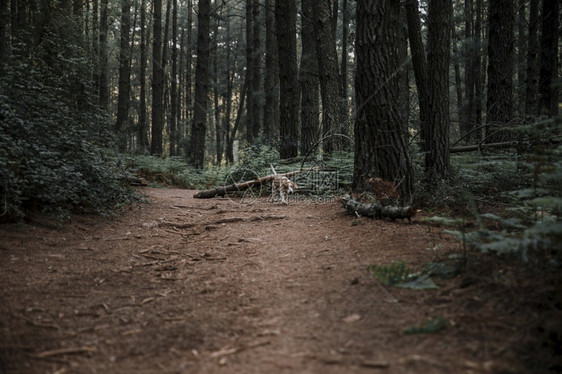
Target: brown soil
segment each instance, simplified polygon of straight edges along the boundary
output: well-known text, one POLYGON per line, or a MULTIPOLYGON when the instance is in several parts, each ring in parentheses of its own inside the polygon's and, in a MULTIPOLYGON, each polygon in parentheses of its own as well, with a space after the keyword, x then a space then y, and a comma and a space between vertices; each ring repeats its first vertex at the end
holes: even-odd
POLYGON ((0 314, 0 371, 6 373, 416 373, 443 373, 524 372, 514 346, 521 338, 528 314, 515 314, 513 306, 499 306, 493 296, 511 287, 517 278, 504 269, 492 269, 500 276, 493 283, 479 281, 484 276, 463 274, 449 280, 435 279, 439 290, 420 291, 382 286, 367 270, 368 265, 404 260, 414 268, 450 253, 460 253, 460 245, 433 227, 414 219, 413 223, 385 220, 358 219, 346 214, 338 203, 304 201, 287 206, 269 202, 263 197, 249 205, 225 198, 202 200, 192 198, 194 191, 144 188, 151 202, 135 204, 117 218, 77 216, 67 225, 43 219, 30 224, 0 226, 0 314), (403 330, 439 316, 449 321, 449 327, 436 333, 407 335, 403 330))

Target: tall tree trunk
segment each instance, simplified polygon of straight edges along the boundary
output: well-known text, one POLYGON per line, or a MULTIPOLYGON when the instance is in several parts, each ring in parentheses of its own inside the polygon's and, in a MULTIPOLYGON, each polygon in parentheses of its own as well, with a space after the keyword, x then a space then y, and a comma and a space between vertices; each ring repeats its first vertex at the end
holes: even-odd
POLYGON ((178 120, 177 116, 178 108, 177 70, 178 72, 177 63, 178 55, 177 48, 177 15, 178 11, 177 9, 178 5, 177 0, 172 0, 172 33, 171 56, 172 60, 171 83, 170 102, 171 100, 170 117, 170 125, 169 123, 170 131, 170 156, 176 156, 178 153, 177 149, 178 141, 178 120))
POLYGON ((260 11, 261 5, 259 0, 253 0, 253 7, 252 12, 253 26, 252 39, 253 63, 254 65, 252 71, 253 77, 252 79, 253 87, 252 91, 254 96, 251 122, 251 126, 254 140, 258 138, 261 130, 262 114, 262 107, 261 102, 263 81, 262 80, 262 60, 261 37, 261 22, 260 11))
POLYGON ((559 90, 557 86, 552 86, 557 76, 558 64, 558 47, 559 31, 560 5, 558 1, 548 0, 543 0, 542 4, 541 31, 541 43, 539 85, 540 100, 539 101, 539 114, 547 115, 553 117, 558 113, 558 101, 559 97, 558 92, 559 90))
POLYGON ((10 24, 10 20, 8 8, 8 0, 0 0, 0 69, 7 59, 11 53, 11 49, 10 36, 8 32, 8 25, 10 24))
POLYGON ((199 0, 198 19, 197 50, 197 56, 195 84, 195 103, 190 145, 191 155, 191 163, 197 168, 203 168, 205 152, 205 140, 208 93, 209 87, 209 59, 210 17, 210 0, 199 0))
POLYGON ((308 154, 318 141, 319 125, 320 98, 318 60, 316 49, 316 39, 314 31, 313 16, 313 0, 302 0, 301 38, 302 44, 302 48, 299 77, 301 90, 301 124, 300 153, 304 156, 308 154))
MULTIPOLYGON (((169 101, 170 95, 170 90, 169 88, 166 67, 169 61, 168 55, 169 45, 169 39, 170 19, 172 3, 172 0, 167 0, 166 9, 163 37, 162 44, 162 56, 161 69, 163 88, 164 92, 163 93, 163 110, 162 114, 163 120, 162 125, 162 129, 164 129, 164 119, 168 118, 166 122, 167 126, 166 128, 168 136, 171 134, 170 127, 171 122, 169 114, 167 110, 170 105, 169 101)), ((162 143, 164 143, 164 139, 162 139, 162 143)), ((164 144, 161 145, 164 147, 164 144)))
POLYGON ((499 129, 511 121, 513 117, 513 96, 514 37, 513 33, 514 21, 514 8, 512 0, 490 0, 489 11, 488 73, 488 93, 486 109, 487 111, 487 123, 486 134, 488 142, 497 142, 504 139, 505 134, 497 133, 499 129))
POLYGON ((299 100, 299 94, 297 74, 296 31, 296 17, 297 13, 296 0, 276 0, 276 14, 279 66, 280 94, 280 147, 279 152, 282 159, 292 158, 298 156, 299 100))
MULTIPOLYGON (((190 120, 192 120, 193 107, 192 82, 192 67, 193 63, 192 52, 194 46, 193 41, 192 28, 193 30, 193 0, 187 0, 187 41, 186 56, 185 81, 185 106, 186 110, 185 117, 186 124, 185 135, 186 139, 189 139, 189 133, 190 127, 188 124, 190 120)), ((185 154, 188 161, 190 156, 189 141, 185 141, 185 154)))
MULTIPOLYGON (((93 87, 94 91, 98 97, 99 102, 99 86, 100 76, 99 53, 99 0, 92 0, 92 54, 93 68, 92 75, 93 87)), ((13 28, 13 21, 12 26, 13 28)))
POLYGON ((474 124, 474 114, 475 74, 474 64, 473 60, 475 55, 478 51, 476 46, 477 44, 476 37, 474 30, 474 11, 473 0, 465 0, 465 4, 464 8, 465 14, 465 43, 467 43, 464 48, 465 82, 465 89, 466 105, 463 106, 463 111, 460 117, 460 136, 465 138, 465 142, 470 143, 471 134, 474 124))
POLYGON ((151 154, 161 156, 163 149, 162 137, 164 112, 163 103, 163 78, 162 55, 162 0, 154 0, 153 5, 153 54, 152 62, 153 66, 152 93, 152 125, 151 154))
POLYGON ((141 5, 141 19, 140 32, 141 36, 140 47, 140 70, 139 74, 140 80, 140 101, 138 129, 137 141, 138 141, 137 147, 139 152, 144 153, 149 149, 148 134, 147 112, 146 91, 146 81, 147 59, 147 45, 149 38, 149 29, 146 23, 146 0, 142 0, 141 5))
POLYGON ((430 0, 428 12, 428 46, 427 61, 428 73, 432 78, 429 82, 428 99, 429 107, 427 131, 424 131, 424 141, 427 147, 425 155, 425 171, 427 180, 430 184, 439 179, 448 178, 450 170, 449 143, 450 124, 449 105, 449 79, 450 45, 452 6, 451 0, 430 0))
POLYGON ((253 111, 255 107, 254 102, 257 98, 254 89, 254 84, 253 79, 255 78, 254 69, 256 68, 254 60, 255 55, 254 52, 253 35, 254 29, 253 25, 254 21, 253 16, 254 0, 246 0, 246 75, 245 79, 247 83, 246 114, 247 112, 246 129, 246 139, 249 144, 253 144, 254 140, 254 131, 253 131, 255 116, 253 111))
POLYGON ((213 88, 214 106, 215 138, 216 164, 220 166, 222 159, 222 142, 224 134, 223 135, 221 120, 221 108, 219 102, 219 80, 218 57, 218 45, 219 23, 219 18, 214 20, 213 41, 213 88))
POLYGON ((265 44, 266 44, 264 89, 265 93, 264 118, 264 137, 267 142, 271 143, 276 139, 279 132, 279 84, 278 61, 278 52, 275 34, 275 25, 274 0, 265 0, 266 26, 265 44))
POLYGON ((451 39, 453 59, 454 72, 455 80, 455 85, 457 108, 457 112, 458 122, 461 127, 464 125, 462 123, 463 119, 463 91, 461 75, 460 68, 460 59, 461 59, 457 45, 457 40, 458 42, 454 21, 451 24, 451 39))
POLYGON ((118 138, 118 148, 120 152, 125 152, 127 147, 127 137, 123 127, 128 125, 128 118, 130 98, 130 62, 131 58, 130 53, 130 41, 131 19, 131 0, 121 0, 122 7, 121 16, 121 34, 120 45, 119 68, 118 106, 117 111, 117 118, 115 126, 115 132, 118 138))
POLYGON ((349 114, 348 91, 348 53, 349 24, 349 15, 348 0, 343 0, 342 7, 342 44, 341 67, 340 71, 342 82, 342 93, 344 116, 344 120, 346 124, 345 134, 351 133, 349 126, 348 119, 349 114))
POLYGON ((180 146, 184 140, 184 108, 183 104, 184 82, 184 75, 183 73, 185 69, 184 57, 185 53, 185 28, 181 27, 180 41, 179 62, 177 74, 178 74, 177 102, 177 145, 176 143, 177 151, 177 155, 181 155, 181 150, 180 146))
POLYGON ((527 58, 526 81, 525 113, 529 115, 537 115, 537 100, 538 90, 539 68, 538 62, 539 60, 539 44, 538 37, 539 15, 539 0, 530 0, 528 39, 527 58))
POLYGON ((231 52, 230 23, 229 18, 226 16, 226 49, 225 64, 226 66, 224 79, 226 90, 223 96, 224 107, 224 111, 222 123, 222 132, 225 143, 225 157, 228 162, 233 162, 233 158, 231 140, 229 139, 230 133, 230 128, 232 104, 233 79, 234 63, 231 59, 231 52))
POLYGON ((397 184, 402 200, 409 200, 413 192, 413 171, 407 143, 403 133, 404 119, 400 114, 399 91, 399 80, 395 70, 399 64, 396 43, 401 26, 400 3, 392 0, 357 0, 356 48, 357 68, 355 81, 357 109, 355 132, 354 186, 357 190, 362 188, 366 179, 374 175, 397 184))
POLYGON ((405 4, 408 28, 408 37, 409 41, 415 80, 418 97, 420 117, 420 148, 423 153, 427 148, 424 141, 425 137, 424 132, 427 125, 427 121, 429 109, 428 97, 427 68, 427 64, 424 45, 422 40, 420 14, 419 13, 419 5, 417 0, 408 0, 405 4))
POLYGON ((99 39, 100 50, 99 63, 100 69, 99 92, 99 104, 103 109, 108 110, 109 108, 109 87, 108 54, 108 0, 101 0, 100 30, 99 39))
MULTIPOLYGON (((473 126, 472 130, 475 128, 480 128, 482 125, 482 118, 483 104, 482 100, 483 96, 483 76, 481 44, 482 22, 483 4, 483 0, 476 0, 476 7, 475 11, 476 15, 474 30, 475 51, 473 57, 474 88, 474 108, 470 113, 470 117, 472 119, 473 126)), ((471 134, 470 138, 472 141, 481 139, 481 131, 476 131, 471 134)))
POLYGON ((526 4, 527 0, 519 0, 518 7, 518 20, 517 24, 518 32, 517 65, 517 91, 516 95, 517 99, 517 113, 519 117, 523 117, 525 113, 525 100, 526 78, 526 61, 527 43, 528 39, 526 35, 527 24, 526 19, 526 4))
POLYGON ((339 73, 338 58, 332 31, 330 8, 330 0, 317 0, 313 2, 314 16, 314 24, 316 33, 317 51, 320 75, 320 82, 322 101, 322 118, 323 136, 324 140, 323 149, 325 153, 330 153, 342 149, 342 139, 335 135, 342 134, 347 135, 345 132, 346 127, 342 87, 342 80, 339 73))

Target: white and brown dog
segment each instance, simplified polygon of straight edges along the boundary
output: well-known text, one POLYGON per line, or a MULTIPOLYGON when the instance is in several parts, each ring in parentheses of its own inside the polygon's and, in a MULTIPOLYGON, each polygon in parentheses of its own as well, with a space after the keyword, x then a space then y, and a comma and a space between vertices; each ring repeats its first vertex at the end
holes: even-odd
POLYGON ((298 187, 296 183, 292 181, 287 177, 283 175, 278 175, 273 166, 274 165, 270 165, 274 176, 271 187, 272 191, 269 200, 273 202, 278 201, 276 196, 279 196, 280 201, 288 205, 288 195, 294 192, 298 187))

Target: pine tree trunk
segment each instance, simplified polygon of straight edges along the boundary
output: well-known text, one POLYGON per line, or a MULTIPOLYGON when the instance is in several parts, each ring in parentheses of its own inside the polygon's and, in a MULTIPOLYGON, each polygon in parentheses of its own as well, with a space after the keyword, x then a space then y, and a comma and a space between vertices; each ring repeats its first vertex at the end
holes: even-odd
MULTIPOLYGON (((470 118, 473 119, 473 128, 480 128, 482 125, 482 108, 483 88, 482 90, 483 75, 481 50, 482 14, 483 11, 482 0, 476 0, 476 17, 474 29, 475 51, 473 57, 474 91, 474 108, 470 113, 470 118)), ((473 141, 477 141, 481 139, 481 132, 477 131, 472 133, 470 139, 473 141)))
POLYGON ((221 108, 219 102, 219 80, 218 57, 218 48, 215 47, 218 45, 219 25, 219 20, 218 18, 214 20, 214 28, 213 33, 214 39, 213 43, 214 47, 213 60, 213 87, 214 109, 215 135, 215 142, 216 164, 220 166, 222 159, 222 144, 223 134, 221 120, 221 108))
POLYGON ((225 147, 225 157, 228 162, 233 162, 232 146, 230 143, 230 129, 232 105, 233 81, 233 68, 234 63, 231 59, 231 49, 230 26, 230 21, 228 17, 226 17, 226 50, 225 63, 226 65, 224 81, 226 82, 226 92, 223 98, 225 107, 222 123, 222 131, 224 135, 225 147))
POLYGON ((318 142, 319 118, 320 105, 319 100, 320 99, 319 82, 318 59, 316 51, 316 41, 312 19, 313 15, 313 0, 302 0, 302 10, 303 16, 302 20, 301 33, 302 49, 300 71, 299 76, 301 91, 301 134, 300 149, 301 155, 307 155, 318 142))
POLYGON ((0 69, 7 59, 11 52, 10 36, 8 32, 8 26, 10 23, 8 7, 8 0, 1 0, 0 3, 0 69))
POLYGON ((163 107, 163 70, 161 62, 162 60, 162 0, 154 0, 153 5, 154 9, 153 14, 153 56, 152 60, 153 68, 152 91, 152 127, 151 154, 161 156, 163 150, 162 145, 163 118, 164 114, 163 107))
MULTIPOLYGON (((192 59, 193 39, 192 31, 193 27, 193 0, 188 0, 187 5, 187 40, 186 57, 185 80, 185 114, 186 127, 184 136, 189 140, 190 127, 192 126, 187 125, 192 118, 193 111, 192 76, 193 71, 192 68, 193 63, 192 59)), ((189 141, 185 141, 185 155, 187 160, 189 160, 190 154, 189 141)))
POLYGON ((253 88, 252 88, 254 99, 252 105, 253 105, 251 122, 252 136, 255 140, 259 137, 261 128, 262 116, 262 108, 261 101, 263 86, 262 73, 262 60, 261 37, 261 27, 262 21, 260 15, 260 10, 261 6, 259 0, 253 0, 252 18, 253 22, 252 43, 253 62, 252 77, 253 88))
POLYGON ((100 28, 99 41, 100 48, 99 63, 100 68, 99 85, 99 104, 102 109, 109 110, 109 85, 108 81, 109 77, 108 66, 108 24, 108 0, 101 0, 100 28))
POLYGON ((498 131, 513 119, 513 96, 514 44, 514 8, 512 0, 490 0, 489 11, 488 72, 488 94, 486 107, 487 113, 487 125, 486 132, 487 142, 498 142, 506 139, 506 134, 498 131))
POLYGON ((343 99, 342 79, 339 73, 338 58, 332 31, 330 8, 330 0, 317 0, 313 2, 314 16, 314 26, 316 35, 318 62, 320 77, 320 84, 322 100, 322 128, 324 141, 323 146, 324 152, 328 154, 342 149, 342 139, 335 135, 343 134, 347 135, 345 131, 346 127, 343 99))
POLYGON ((448 178, 450 169, 449 154, 449 138, 450 126, 449 103, 449 79, 450 45, 452 6, 451 0, 430 0, 428 14, 428 43, 427 64, 429 81, 428 90, 428 99, 429 107, 427 131, 423 131, 424 141, 427 147, 425 155, 425 171, 427 180, 431 183, 439 179, 448 178))
POLYGON ((246 76, 245 78, 247 83, 248 91, 247 89, 246 108, 247 117, 246 124, 246 140, 249 144, 253 144, 254 140, 254 131, 253 131, 255 116, 253 111, 255 107, 254 102, 256 98, 256 94, 254 90, 254 84, 253 79, 255 78, 254 69, 255 69, 253 36, 254 29, 253 24, 253 14, 254 0, 246 0, 246 76))
POLYGON ((351 133, 349 126, 348 118, 349 114, 348 91, 348 57, 349 59, 348 52, 349 24, 349 17, 348 0, 343 0, 342 7, 342 45, 341 66, 340 73, 342 81, 342 95, 344 116, 344 120, 346 124, 345 134, 351 133))
POLYGON ((279 61, 280 101, 280 146, 279 151, 281 159, 286 159, 298 156, 299 102, 299 94, 297 74, 296 31, 296 17, 297 13, 296 0, 276 0, 276 13, 278 52, 279 61))
POLYGON ((275 17, 273 9, 274 7, 273 0, 265 0, 266 24, 266 31, 265 40, 266 46, 264 87, 265 95, 264 118, 264 137, 266 141, 271 143, 276 139, 279 132, 279 76, 277 72, 278 60, 277 52, 278 53, 275 34, 275 17))
POLYGON ((459 51, 457 47, 457 36, 455 26, 453 22, 451 25, 451 39, 453 59, 454 72, 455 80, 455 86, 457 106, 457 114, 458 120, 460 127, 462 127, 463 115, 463 90, 461 77, 460 66, 460 58, 459 51))
POLYGON ((459 123, 460 135, 466 143, 470 143, 470 133, 474 125, 473 110, 474 112, 474 71, 473 58, 476 51, 474 29, 474 17, 473 0, 465 0, 464 6, 465 18, 465 45, 462 49, 464 68, 464 80, 465 102, 462 109, 462 113, 460 113, 459 123))
POLYGON ((413 194, 413 173, 408 146, 403 132, 404 120, 400 114, 399 91, 399 80, 395 70, 399 64, 396 44, 398 41, 397 36, 401 26, 400 3, 392 0, 357 0, 357 23, 356 40, 357 70, 355 79, 357 110, 355 126, 355 145, 354 188, 361 189, 366 179, 376 175, 397 185, 401 198, 408 201, 413 194))
POLYGON ((530 0, 528 40, 527 57, 526 82, 526 89, 525 112, 528 115, 537 115, 537 102, 538 88, 539 70, 538 66, 539 46, 538 37, 539 15, 539 0, 530 0))
POLYGON ((422 152, 427 149, 424 140, 425 138, 424 133, 426 130, 429 107, 428 101, 427 64, 424 45, 423 44, 421 32, 421 24, 419 10, 419 5, 417 0, 408 0, 405 4, 408 28, 408 36, 414 73, 419 104, 420 130, 420 147, 422 152))
POLYGON ((171 73, 171 84, 170 99, 171 103, 170 114, 170 123, 169 125, 170 131, 169 135, 170 139, 170 148, 169 150, 170 156, 176 156, 178 153, 177 149, 178 141, 178 99, 177 76, 177 58, 178 60, 177 51, 177 14, 178 12, 177 7, 178 5, 177 0, 173 0, 172 5, 172 33, 171 56, 172 60, 171 73))
POLYGON ((207 117, 207 106, 209 86, 209 80, 210 44, 209 40, 210 36, 210 0, 199 0, 198 19, 197 48, 197 57, 195 83, 195 102, 190 145, 191 157, 191 162, 196 168, 203 169, 205 152, 205 138, 207 117))
POLYGON ((518 20, 517 24, 518 30, 517 66, 517 91, 516 95, 517 99, 517 113, 520 117, 524 117, 525 107, 525 94, 526 72, 526 62, 527 40, 526 31, 527 27, 526 16, 526 4, 527 0, 519 0, 518 7, 518 20))
POLYGON ((144 153, 149 149, 148 134, 147 112, 146 91, 146 81, 147 59, 147 45, 149 38, 149 29, 146 23, 146 0, 142 0, 141 5, 141 20, 140 31, 141 35, 140 48, 140 70, 139 74, 140 80, 140 103, 137 141, 138 141, 137 147, 139 152, 144 153))
POLYGON ((127 147, 126 134, 123 127, 128 125, 128 118, 130 98, 130 51, 130 40, 131 18, 130 9, 131 11, 131 4, 130 0, 122 0, 121 31, 120 48, 119 65, 119 76, 118 99, 117 118, 115 126, 115 132, 118 138, 118 148, 120 152, 125 152, 127 147))
POLYGON ((543 0, 542 4, 541 41, 539 88, 540 97, 539 102, 539 114, 555 117, 558 112, 559 87, 551 85, 556 81, 558 65, 558 49, 559 29, 560 5, 558 1, 548 0, 543 0))

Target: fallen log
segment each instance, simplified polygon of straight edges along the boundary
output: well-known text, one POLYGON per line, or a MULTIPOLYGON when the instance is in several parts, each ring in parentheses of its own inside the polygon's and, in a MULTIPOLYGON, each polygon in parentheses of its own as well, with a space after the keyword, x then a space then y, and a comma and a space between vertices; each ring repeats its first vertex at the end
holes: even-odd
POLYGON ((383 218, 390 218, 391 220, 400 219, 407 219, 410 223, 412 217, 416 214, 416 210, 411 206, 402 207, 396 206, 384 206, 377 202, 369 204, 364 204, 357 201, 349 195, 344 195, 340 200, 344 208, 350 213, 378 219, 383 218))
POLYGON ((288 178, 301 172, 302 171, 294 171, 289 173, 279 174, 274 174, 241 183, 237 183, 226 186, 222 186, 200 191, 193 195, 194 198, 205 198, 222 197, 229 193, 233 193, 242 191, 265 184, 272 181, 276 176, 284 176, 288 177, 288 178))

